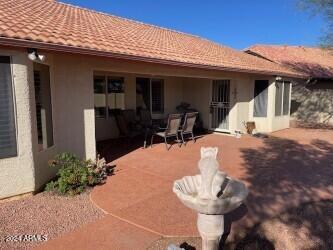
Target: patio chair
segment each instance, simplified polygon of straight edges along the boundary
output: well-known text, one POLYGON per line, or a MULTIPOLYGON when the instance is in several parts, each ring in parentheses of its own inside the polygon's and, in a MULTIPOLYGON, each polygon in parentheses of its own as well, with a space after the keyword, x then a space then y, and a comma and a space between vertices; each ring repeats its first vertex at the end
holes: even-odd
POLYGON ((181 138, 182 138, 182 142, 186 145, 184 138, 184 135, 191 135, 193 141, 195 142, 195 140, 193 130, 198 113, 199 112, 193 112, 189 113, 186 113, 185 117, 184 122, 180 130, 181 138))
POLYGON ((181 146, 181 141, 180 141, 178 136, 180 124, 181 124, 182 115, 180 114, 170 114, 168 118, 167 126, 163 132, 154 132, 151 139, 151 146, 152 148, 154 136, 158 136, 164 138, 165 146, 166 144, 166 148, 168 151, 171 147, 172 146, 168 147, 167 138, 174 137, 176 137, 178 145, 181 146))

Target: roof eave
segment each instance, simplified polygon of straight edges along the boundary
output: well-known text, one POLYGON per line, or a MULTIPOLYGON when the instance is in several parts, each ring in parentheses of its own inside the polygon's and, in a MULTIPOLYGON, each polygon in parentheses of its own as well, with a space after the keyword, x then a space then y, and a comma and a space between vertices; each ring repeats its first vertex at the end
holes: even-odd
POLYGON ((109 52, 98 50, 86 48, 65 45, 49 43, 14 38, 0 37, 0 45, 17 47, 41 49, 50 51, 70 53, 113 58, 130 60, 144 62, 155 63, 174 66, 179 66, 195 68, 215 70, 219 70, 235 72, 249 73, 253 74, 274 75, 278 75, 288 77, 303 79, 307 78, 305 75, 288 73, 275 71, 268 71, 254 70, 231 67, 216 66, 212 65, 198 64, 157 58, 140 56, 119 53, 109 52))

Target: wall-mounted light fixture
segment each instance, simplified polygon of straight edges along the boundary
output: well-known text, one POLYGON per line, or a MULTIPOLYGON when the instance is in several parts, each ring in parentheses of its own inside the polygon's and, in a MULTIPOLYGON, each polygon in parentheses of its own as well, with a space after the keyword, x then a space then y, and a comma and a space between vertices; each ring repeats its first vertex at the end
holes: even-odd
POLYGON ((33 61, 39 61, 43 62, 45 60, 46 56, 38 53, 37 49, 29 48, 28 49, 28 58, 33 61))
POLYGON ((276 76, 276 81, 282 81, 282 77, 280 76, 276 76))

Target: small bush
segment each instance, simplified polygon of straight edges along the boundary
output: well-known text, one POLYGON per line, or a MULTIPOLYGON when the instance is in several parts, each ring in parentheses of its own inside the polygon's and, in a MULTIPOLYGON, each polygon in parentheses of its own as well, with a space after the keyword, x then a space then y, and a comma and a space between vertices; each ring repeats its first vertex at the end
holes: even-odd
POLYGON ((54 191, 61 194, 66 194, 73 195, 81 193, 89 186, 94 186, 98 184, 104 183, 107 177, 113 173, 113 169, 109 167, 106 163, 104 159, 97 158, 95 162, 90 160, 86 161, 79 159, 74 155, 70 153, 63 153, 56 156, 55 159, 49 162, 50 167, 55 167, 59 168, 57 175, 57 179, 48 183, 45 189, 47 191, 54 191))

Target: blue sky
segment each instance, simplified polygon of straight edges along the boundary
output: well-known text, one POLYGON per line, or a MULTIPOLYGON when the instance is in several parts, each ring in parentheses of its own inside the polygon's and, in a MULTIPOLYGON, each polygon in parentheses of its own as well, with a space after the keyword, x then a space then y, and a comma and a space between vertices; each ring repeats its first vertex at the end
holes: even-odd
POLYGON ((326 27, 323 17, 319 16, 315 16, 300 10, 297 6, 297 0, 205 0, 168 0, 164 1, 154 0, 116 0, 112 1, 84 0, 60 0, 60 1, 136 20, 200 36, 237 49, 242 49, 256 43, 265 44, 277 44, 300 45, 314 46, 320 43, 320 38, 326 27))

